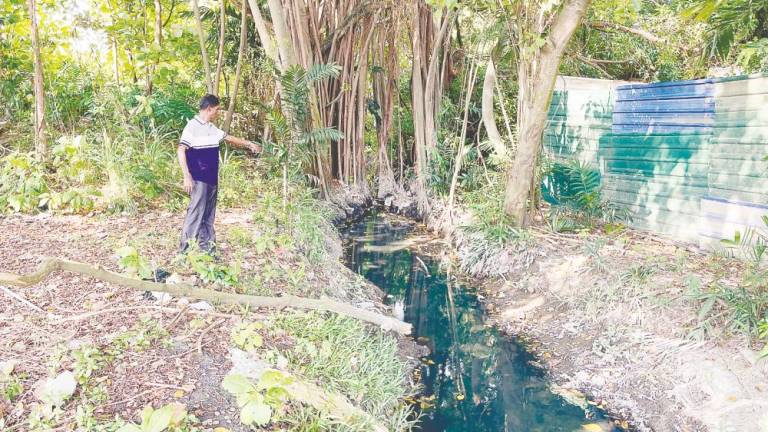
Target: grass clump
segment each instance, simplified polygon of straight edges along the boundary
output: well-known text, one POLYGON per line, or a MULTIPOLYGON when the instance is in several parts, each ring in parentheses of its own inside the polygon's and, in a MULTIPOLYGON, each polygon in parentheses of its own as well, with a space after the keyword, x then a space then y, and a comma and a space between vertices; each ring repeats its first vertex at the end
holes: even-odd
MULTIPOLYGON (((271 324, 270 330, 284 332, 292 337, 294 342, 292 347, 280 352, 288 362, 290 370, 306 378, 319 383, 327 390, 343 394, 391 430, 409 430, 414 424, 410 407, 403 404, 402 399, 415 391, 407 392, 409 385, 406 380, 408 367, 406 363, 399 359, 397 343, 394 338, 379 330, 370 330, 357 320, 337 315, 311 312, 278 315, 271 324)), ((298 413, 291 421, 295 426, 294 430, 346 430, 316 417, 298 413)))

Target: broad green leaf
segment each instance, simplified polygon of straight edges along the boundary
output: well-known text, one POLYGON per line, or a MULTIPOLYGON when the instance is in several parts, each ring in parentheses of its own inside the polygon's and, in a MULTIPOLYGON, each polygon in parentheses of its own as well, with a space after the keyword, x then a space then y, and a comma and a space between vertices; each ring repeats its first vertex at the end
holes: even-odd
POLYGON ((246 393, 253 391, 255 391, 255 386, 249 381, 247 377, 239 374, 232 374, 226 376, 222 382, 222 387, 229 392, 235 395, 246 393))
POLYGON ((125 425, 123 425, 119 430, 118 428, 117 432, 143 432, 141 428, 140 427, 130 423, 129 423, 125 425))
POLYGON ((283 386, 291 382, 291 379, 283 374, 282 372, 275 370, 266 370, 261 376, 257 388, 260 390, 266 389, 277 386, 283 386))
POLYGON ((284 402, 290 398, 290 393, 283 387, 274 386, 268 389, 265 395, 265 400, 268 404, 275 405, 278 403, 284 402))
POLYGON ((143 424, 142 426, 145 432, 162 432, 171 425, 171 421, 174 416, 175 408, 172 403, 153 412, 147 424, 143 424))
POLYGON ((150 406, 146 406, 142 411, 140 416, 142 425, 147 425, 150 421, 151 417, 154 412, 154 408, 150 406))
POLYGON ((272 408, 262 402, 252 401, 246 405, 241 409, 240 418, 242 423, 248 425, 254 424, 258 426, 263 426, 269 423, 272 413, 272 408))

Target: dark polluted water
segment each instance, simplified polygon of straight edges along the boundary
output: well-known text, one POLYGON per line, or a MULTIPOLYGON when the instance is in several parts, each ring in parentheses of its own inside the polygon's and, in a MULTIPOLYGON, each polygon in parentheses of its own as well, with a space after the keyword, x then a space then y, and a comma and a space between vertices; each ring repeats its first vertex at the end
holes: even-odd
POLYGON ((494 328, 484 325, 482 311, 477 297, 469 288, 456 281, 430 257, 418 255, 405 246, 414 237, 408 237, 414 225, 409 221, 382 214, 373 213, 344 229, 347 265, 386 292, 390 303, 403 302, 405 320, 413 325, 413 337, 429 347, 431 354, 422 361, 421 380, 424 387, 423 399, 430 406, 422 410, 421 430, 427 432, 500 432, 617 431, 603 414, 589 407, 585 409, 568 403, 561 397, 551 392, 542 370, 530 363, 535 359, 519 342, 500 335, 494 328))

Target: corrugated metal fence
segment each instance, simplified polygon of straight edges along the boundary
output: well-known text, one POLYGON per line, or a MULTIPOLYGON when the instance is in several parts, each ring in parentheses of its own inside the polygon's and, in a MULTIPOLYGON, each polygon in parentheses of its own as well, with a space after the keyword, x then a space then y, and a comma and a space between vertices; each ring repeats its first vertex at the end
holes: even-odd
POLYGON ((768 213, 768 163, 762 159, 768 155, 768 76, 749 76, 732 78, 641 84, 567 77, 559 77, 550 112, 550 121, 544 136, 545 149, 556 158, 574 158, 595 164, 602 176, 604 196, 611 201, 624 205, 634 213, 634 227, 667 234, 677 238, 705 243, 732 236, 737 229, 761 225, 760 216, 768 213))

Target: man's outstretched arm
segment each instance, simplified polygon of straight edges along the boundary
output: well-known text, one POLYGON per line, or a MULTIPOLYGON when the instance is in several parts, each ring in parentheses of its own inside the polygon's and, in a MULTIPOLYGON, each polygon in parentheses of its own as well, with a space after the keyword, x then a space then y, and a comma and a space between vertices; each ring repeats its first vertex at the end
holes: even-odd
POLYGON ((250 151, 254 153, 260 153, 262 150, 260 146, 250 141, 240 138, 229 135, 225 136, 225 141, 231 145, 237 148, 242 148, 250 151))

